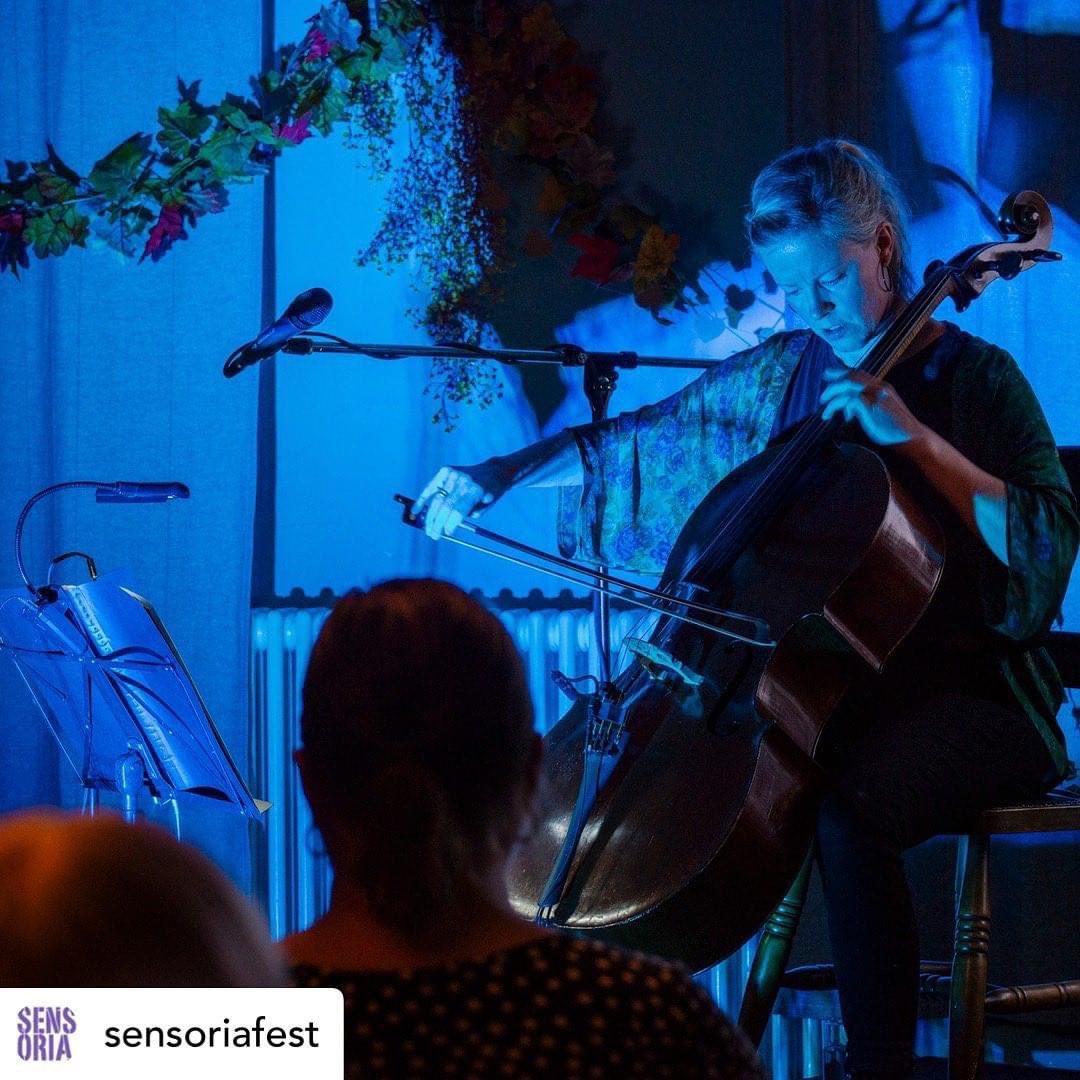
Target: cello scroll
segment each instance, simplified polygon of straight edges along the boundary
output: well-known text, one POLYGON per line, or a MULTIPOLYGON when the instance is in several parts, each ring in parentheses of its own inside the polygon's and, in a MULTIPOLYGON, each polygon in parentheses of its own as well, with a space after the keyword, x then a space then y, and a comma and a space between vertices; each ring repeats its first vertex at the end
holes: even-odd
POLYGON ((940 260, 931 261, 924 274, 924 281, 928 285, 939 272, 951 278, 951 292, 957 311, 962 311, 996 279, 1010 280, 1039 263, 1061 261, 1062 255, 1048 248, 1053 232, 1052 213, 1045 199, 1037 192, 1026 190, 1009 195, 1003 203, 997 219, 1003 234, 1015 234, 1019 239, 998 241, 967 247, 947 263, 940 260))

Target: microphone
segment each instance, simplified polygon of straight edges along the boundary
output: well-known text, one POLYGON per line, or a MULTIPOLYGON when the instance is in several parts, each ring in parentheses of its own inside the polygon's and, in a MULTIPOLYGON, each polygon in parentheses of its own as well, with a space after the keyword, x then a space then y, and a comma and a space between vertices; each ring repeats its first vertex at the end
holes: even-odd
POLYGON ((260 333, 257 338, 236 350, 225 363, 223 373, 226 378, 233 377, 246 368, 275 354, 291 338, 320 324, 330 312, 333 302, 331 295, 324 289, 315 287, 299 294, 290 304, 279 319, 260 333))

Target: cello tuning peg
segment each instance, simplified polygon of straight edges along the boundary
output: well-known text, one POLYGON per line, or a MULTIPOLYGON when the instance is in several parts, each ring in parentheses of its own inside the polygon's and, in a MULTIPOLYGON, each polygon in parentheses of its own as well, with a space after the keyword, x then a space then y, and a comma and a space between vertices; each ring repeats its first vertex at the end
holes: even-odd
POLYGON ((927 264, 923 274, 923 279, 924 283, 928 283, 932 277, 945 265, 942 259, 936 259, 927 264))
POLYGON ((1002 279, 1010 280, 1016 277, 1024 268, 1024 253, 1016 251, 1011 251, 1003 254, 996 260, 986 264, 986 269, 995 270, 1002 279))
POLYGON ((995 260, 978 262, 975 266, 975 276, 979 277, 987 271, 995 271, 1003 280, 1011 280, 1033 263, 1061 261, 1062 253, 1038 249, 1025 251, 1008 251, 995 260))

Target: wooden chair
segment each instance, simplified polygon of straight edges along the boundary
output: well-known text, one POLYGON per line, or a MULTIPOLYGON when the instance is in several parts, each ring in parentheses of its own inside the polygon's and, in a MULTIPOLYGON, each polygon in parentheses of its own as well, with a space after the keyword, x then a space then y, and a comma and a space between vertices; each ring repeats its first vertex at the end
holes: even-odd
MULTIPOLYGON (((991 923, 988 878, 990 839, 993 835, 1047 833, 1080 830, 1080 785, 1061 787, 1032 803, 997 807, 984 811, 970 834, 962 838, 957 851, 954 949, 951 964, 924 963, 921 970, 920 1017, 949 1016, 948 1080, 975 1080, 980 1075, 984 1054, 986 1016, 1023 1013, 1080 1006, 1080 979, 1045 984, 988 987, 988 966, 991 923)), ((808 888, 811 865, 809 858, 788 893, 764 925, 747 984, 738 1024, 757 1045, 781 993, 786 1014, 836 1021, 835 986, 831 965, 815 965, 784 971, 808 888)), ((1048 647, 1066 686, 1080 689, 1080 633, 1050 633, 1048 647)), ((1080 493, 1080 447, 1063 447, 1059 451, 1074 490, 1080 493)))

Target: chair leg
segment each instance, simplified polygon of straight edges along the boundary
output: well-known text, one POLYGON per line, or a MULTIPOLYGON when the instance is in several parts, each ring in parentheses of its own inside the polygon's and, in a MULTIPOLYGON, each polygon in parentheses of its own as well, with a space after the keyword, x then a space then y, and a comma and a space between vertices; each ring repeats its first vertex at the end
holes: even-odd
POLYGON ((748 978, 737 1023, 755 1046, 759 1044, 769 1020, 789 958, 793 939, 807 894, 813 854, 808 854, 800 871, 784 898, 765 922, 748 978))
POLYGON ((989 837, 972 833, 958 854, 963 863, 959 901, 957 906, 949 1020, 949 1049, 948 1080, 976 1080, 981 1074, 984 1054, 985 1006, 988 978, 990 919, 988 888, 989 837))

